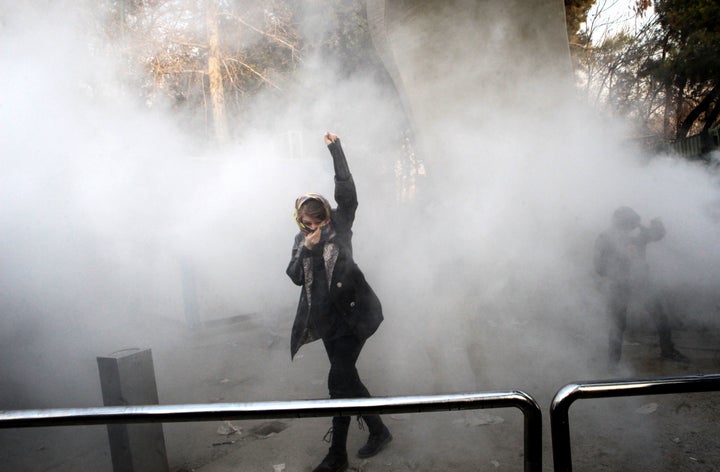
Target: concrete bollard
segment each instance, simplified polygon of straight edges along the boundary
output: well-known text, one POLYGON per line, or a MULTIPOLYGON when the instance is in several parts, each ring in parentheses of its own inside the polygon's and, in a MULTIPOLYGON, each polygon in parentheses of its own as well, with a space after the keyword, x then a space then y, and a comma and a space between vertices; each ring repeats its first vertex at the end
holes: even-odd
MULTIPOLYGON (((97 357, 104 406, 155 405, 159 403, 151 350, 134 348, 115 352, 105 357, 97 357)), ((169 472, 167 459, 163 429, 161 423, 149 423, 147 424, 109 424, 107 427, 114 472, 169 472)))

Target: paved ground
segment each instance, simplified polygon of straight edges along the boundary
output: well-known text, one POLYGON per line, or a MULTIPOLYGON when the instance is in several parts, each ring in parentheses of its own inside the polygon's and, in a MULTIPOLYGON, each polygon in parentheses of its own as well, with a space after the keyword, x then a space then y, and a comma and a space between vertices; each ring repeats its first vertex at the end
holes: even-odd
MULTIPOLYGON (((670 395, 587 401, 578 401, 571 409, 574 470, 640 470, 707 471, 720 469, 720 441, 717 426, 720 422, 719 392, 702 394, 670 395)), ((395 415, 386 419, 396 438, 390 447, 370 460, 351 459, 351 470, 367 472, 378 471, 515 471, 523 469, 522 442, 523 418, 518 410, 502 410, 395 415)), ((307 472, 323 456, 326 445, 319 441, 327 428, 327 419, 297 419, 286 421, 287 429, 266 439, 255 439, 247 425, 240 439, 206 464, 198 464, 192 469, 204 472, 285 470, 307 472)), ((624 367, 618 372, 608 373, 608 377, 624 377, 673 376, 720 372, 720 351, 715 348, 717 339, 704 338, 710 345, 698 345, 698 332, 677 332, 676 341, 694 361, 689 366, 657 359, 653 333, 639 334, 628 338, 624 367)), ((544 470, 552 470, 548 407, 553 391, 542 388, 531 392, 542 405, 544 421, 544 470)), ((364 433, 355 428, 351 431, 350 450, 355 451, 364 441, 364 433)))
MULTIPOLYGON (((184 342, 153 351, 161 401, 166 404, 325 398, 327 362, 319 342, 304 348, 300 357, 290 364, 285 338, 249 320, 234 326, 196 331, 185 335, 184 342)), ((579 401, 571 409, 574 470, 648 470, 707 471, 720 469, 720 403, 716 393, 579 401)), ((351 457, 352 471, 522 471, 522 414, 514 409, 396 415, 385 417, 396 439, 379 455, 366 461, 351 457)), ((224 422, 179 423, 163 425, 171 472, 282 471, 308 472, 323 456, 328 445, 321 440, 330 422, 325 418, 230 422, 238 431, 230 435, 224 422)), ((105 426, 0 431, 0 469, 11 471, 112 471, 105 426)), ((687 365, 657 359, 653 333, 628 333, 622 369, 605 377, 672 376, 720 372, 720 345, 717 334, 699 330, 678 330, 675 337, 680 348, 693 360, 687 365)), ((551 397, 562 384, 531 372, 542 372, 545 366, 538 364, 519 365, 516 373, 508 372, 508 382, 534 396, 542 406, 544 423, 544 470, 552 470, 548 407, 551 397)), ((376 364, 384 360, 370 348, 361 360, 361 372, 372 372, 376 364)), ((366 435, 353 423, 348 444, 351 454, 363 444, 366 435)), ((378 392, 382 383, 369 376, 369 390, 378 392)), ((384 367, 398 371, 403 367, 386 362, 384 367)), ((582 379, 570 376, 567 382, 582 379)))

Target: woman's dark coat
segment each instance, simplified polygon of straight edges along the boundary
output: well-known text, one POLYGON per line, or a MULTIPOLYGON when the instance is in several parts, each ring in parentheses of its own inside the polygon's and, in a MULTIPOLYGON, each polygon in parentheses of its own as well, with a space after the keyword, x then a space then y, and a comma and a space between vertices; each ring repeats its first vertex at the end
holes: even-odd
MULTIPOLYGON (((351 176, 341 181, 336 174, 335 181, 335 200, 338 206, 332 212, 331 221, 334 234, 316 251, 321 249, 329 284, 328 291, 330 316, 341 317, 354 334, 364 341, 376 331, 383 319, 381 303, 353 259, 352 248, 352 227, 358 205, 355 184, 351 176)), ((286 272, 296 285, 302 286, 298 307, 291 334, 291 359, 295 356, 302 345, 317 340, 320 336, 310 323, 312 284, 312 253, 304 245, 305 235, 301 232, 295 236, 291 259, 286 272)), ((328 146, 334 158, 344 157, 339 141, 328 146)), ((318 331, 324 332, 328 330, 319 327, 318 331)))

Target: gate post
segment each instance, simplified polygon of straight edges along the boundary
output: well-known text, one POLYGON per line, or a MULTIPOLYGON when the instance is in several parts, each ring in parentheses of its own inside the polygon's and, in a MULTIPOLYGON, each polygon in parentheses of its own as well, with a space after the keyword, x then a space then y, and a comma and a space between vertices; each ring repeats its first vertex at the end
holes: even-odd
MULTIPOLYGON (((115 352, 105 357, 97 357, 104 406, 126 406, 155 405, 159 404, 151 350, 134 348, 115 352)), ((114 472, 169 472, 162 423, 151 423, 149 424, 108 424, 107 429, 114 472)))

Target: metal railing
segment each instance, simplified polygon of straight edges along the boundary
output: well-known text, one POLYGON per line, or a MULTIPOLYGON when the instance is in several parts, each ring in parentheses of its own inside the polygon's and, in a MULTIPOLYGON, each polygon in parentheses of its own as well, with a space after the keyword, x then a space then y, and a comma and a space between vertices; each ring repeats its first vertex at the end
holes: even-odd
POLYGON ((394 397, 378 397, 359 399, 339 399, 272 402, 199 404, 101 407, 89 408, 0 411, 0 429, 9 428, 112 424, 187 422, 225 420, 250 420, 255 419, 319 417, 447 411, 514 407, 520 409, 524 416, 524 471, 529 472, 540 472, 542 467, 542 426, 541 409, 532 397, 521 391, 394 397))
POLYGON ((705 375, 646 379, 634 379, 619 381, 597 381, 569 384, 559 389, 552 401, 550 413, 554 471, 572 472, 572 465, 568 408, 577 399, 603 398, 650 395, 720 391, 720 374, 705 375))

